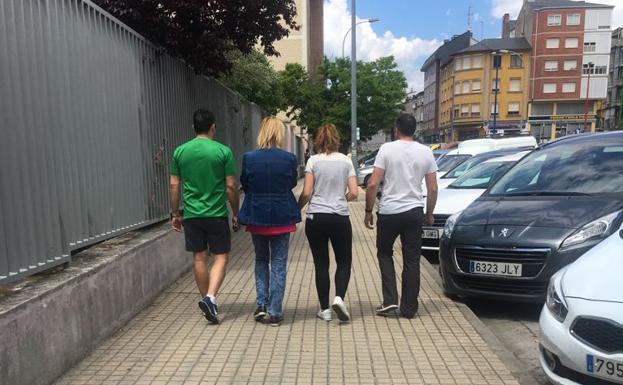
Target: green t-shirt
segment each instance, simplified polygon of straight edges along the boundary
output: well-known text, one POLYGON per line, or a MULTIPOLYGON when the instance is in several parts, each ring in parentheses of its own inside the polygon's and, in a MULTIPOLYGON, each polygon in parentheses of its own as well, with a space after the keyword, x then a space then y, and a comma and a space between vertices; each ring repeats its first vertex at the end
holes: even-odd
POLYGON ((211 217, 228 217, 228 212, 226 201, 226 192, 225 177, 236 175, 236 168, 230 148, 216 141, 206 138, 196 138, 179 146, 174 152, 171 167, 171 174, 181 177, 183 189, 184 218, 211 217))

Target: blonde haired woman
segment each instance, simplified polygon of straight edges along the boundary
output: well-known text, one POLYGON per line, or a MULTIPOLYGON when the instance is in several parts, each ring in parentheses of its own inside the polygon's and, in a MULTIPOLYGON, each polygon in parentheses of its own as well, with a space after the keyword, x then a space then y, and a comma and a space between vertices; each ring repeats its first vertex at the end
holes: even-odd
POLYGON ((285 127, 279 119, 271 116, 263 119, 258 137, 258 150, 245 153, 242 160, 241 181, 245 196, 239 216, 240 224, 246 225, 246 229, 252 236, 256 256, 255 263, 257 306, 253 316, 260 323, 265 320, 273 326, 279 326, 283 321, 282 304, 285 290, 289 241, 290 233, 296 231, 296 223, 301 221, 300 211, 292 191, 297 183, 297 160, 292 153, 282 150, 285 127))
POLYGON ((334 125, 328 124, 319 128, 314 139, 314 145, 317 153, 308 160, 305 171, 305 178, 303 191, 299 199, 299 207, 303 207, 309 202, 306 224, 306 233, 315 264, 315 281, 320 304, 319 318, 328 321, 332 320, 332 307, 341 322, 350 321, 350 315, 344 302, 346 291, 350 280, 352 261, 352 230, 347 201, 357 199, 358 188, 353 164, 347 156, 338 152, 340 141, 338 131, 334 125), (329 241, 333 248, 337 266, 335 276, 335 298, 330 309, 329 304, 330 280, 329 273, 329 241))

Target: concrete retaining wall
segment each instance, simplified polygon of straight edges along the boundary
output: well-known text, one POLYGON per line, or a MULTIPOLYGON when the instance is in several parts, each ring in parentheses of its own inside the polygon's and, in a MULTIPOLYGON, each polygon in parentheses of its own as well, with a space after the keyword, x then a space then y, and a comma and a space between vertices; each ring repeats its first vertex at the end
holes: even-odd
POLYGON ((45 385, 52 382, 99 344, 128 321, 192 266, 192 257, 184 251, 182 235, 169 230, 168 225, 163 224, 152 228, 129 233, 96 246, 77 255, 68 269, 48 276, 33 278, 37 281, 3 297, 0 301, 0 385, 45 385))

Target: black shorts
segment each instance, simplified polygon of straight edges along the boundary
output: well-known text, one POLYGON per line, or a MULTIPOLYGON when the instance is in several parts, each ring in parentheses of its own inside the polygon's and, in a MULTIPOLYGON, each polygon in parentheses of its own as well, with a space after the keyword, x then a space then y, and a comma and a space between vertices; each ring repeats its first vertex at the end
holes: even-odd
POLYGON ((209 252, 213 254, 224 254, 229 253, 231 246, 231 235, 229 225, 228 217, 202 217, 200 218, 191 218, 183 220, 183 225, 185 237, 186 250, 192 252, 202 252, 209 248, 209 252))

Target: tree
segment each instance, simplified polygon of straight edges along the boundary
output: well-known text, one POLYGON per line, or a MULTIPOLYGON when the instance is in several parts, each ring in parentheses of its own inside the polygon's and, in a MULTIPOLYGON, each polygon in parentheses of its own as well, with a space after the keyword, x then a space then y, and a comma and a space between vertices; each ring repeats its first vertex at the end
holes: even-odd
MULTIPOLYGON (((290 64, 281 74, 282 87, 289 106, 288 114, 313 135, 316 128, 326 123, 334 123, 339 130, 342 138, 342 147, 347 148, 350 142, 351 119, 350 76, 350 60, 341 58, 331 61, 326 58, 318 70, 320 80, 311 79, 300 65, 290 64)), ((357 62, 358 85, 357 106, 361 140, 366 141, 381 130, 390 128, 402 109, 407 85, 403 72, 398 70, 394 58, 390 56, 371 62, 357 62)))
POLYGON ((238 92, 246 99, 259 105, 263 110, 272 115, 276 114, 278 110, 283 109, 285 101, 281 85, 279 74, 274 69, 265 55, 261 52, 254 49, 249 54, 245 54, 238 50, 229 52, 226 57, 233 65, 230 72, 222 75, 221 79, 225 85, 238 92))
POLYGON ((273 43, 289 35, 289 29, 298 29, 295 19, 296 11, 295 0, 93 0, 99 5, 154 43, 165 48, 170 55, 181 58, 197 72, 210 76, 215 76, 230 69, 232 64, 227 58, 227 53, 235 49, 249 54, 258 43, 267 55, 278 55, 273 43))

